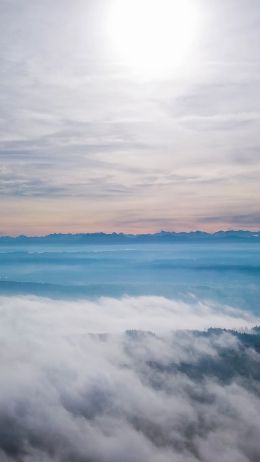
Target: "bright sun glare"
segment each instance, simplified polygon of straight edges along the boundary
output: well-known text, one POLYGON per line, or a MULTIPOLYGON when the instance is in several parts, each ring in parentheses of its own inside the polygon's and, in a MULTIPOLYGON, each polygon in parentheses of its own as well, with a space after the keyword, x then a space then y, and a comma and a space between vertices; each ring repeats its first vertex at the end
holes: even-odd
POLYGON ((166 76, 174 71, 188 59, 192 49, 192 45, 197 36, 199 24, 199 17, 194 0, 112 0, 111 4, 111 8, 108 20, 109 26, 109 33, 112 45, 120 61, 129 66, 136 72, 148 78, 151 77, 166 76))

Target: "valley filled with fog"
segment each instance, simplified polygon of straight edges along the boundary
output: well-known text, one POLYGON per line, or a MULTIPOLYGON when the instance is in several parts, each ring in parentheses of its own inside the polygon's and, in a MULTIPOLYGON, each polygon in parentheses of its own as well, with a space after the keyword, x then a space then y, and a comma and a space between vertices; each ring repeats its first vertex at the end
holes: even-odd
POLYGON ((94 298, 105 296, 118 298, 124 296, 147 296, 151 295, 187 301, 202 300, 213 301, 222 305, 229 305, 249 311, 258 312, 260 293, 260 243, 234 242, 189 242, 169 244, 79 245, 63 245, 33 244, 5 245, 0 243, 0 294, 29 294, 67 299, 94 298))
POLYGON ((1 371, 0 424, 0 460, 4 462, 144 462, 148 460, 154 462, 258 462, 260 453, 259 433, 260 391, 260 339, 258 305, 260 290, 260 247, 256 244, 185 243, 168 245, 8 246, 1 246, 0 317, 1 371))

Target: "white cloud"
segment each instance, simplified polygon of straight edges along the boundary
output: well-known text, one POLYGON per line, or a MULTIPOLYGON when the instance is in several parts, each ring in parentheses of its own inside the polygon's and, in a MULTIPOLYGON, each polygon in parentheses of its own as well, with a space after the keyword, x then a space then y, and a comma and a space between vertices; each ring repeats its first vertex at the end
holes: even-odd
POLYGON ((257 324, 258 318, 252 314, 232 307, 198 301, 194 298, 194 303, 190 304, 161 297, 146 296, 136 297, 124 297, 120 299, 102 297, 96 301, 86 300, 67 301, 58 299, 55 303, 50 299, 30 296, 32 297, 8 298, 0 297, 0 309, 5 315, 11 316, 12 311, 17 319, 17 328, 26 329, 27 321, 36 323, 41 322, 50 333, 54 328, 54 334, 58 331, 65 331, 69 329, 70 334, 73 330, 77 333, 115 333, 130 329, 150 330, 154 332, 182 329, 205 329, 212 327, 238 329, 252 326, 257 324), (22 316, 17 315, 22 311, 22 316))
MULTIPOLYGON (((1 174, 1 193, 15 209, 14 223, 5 226, 5 233, 19 227, 21 233, 42 232, 41 211, 37 211, 39 197, 44 198, 50 210, 56 197, 59 202, 54 214, 59 218, 58 223, 49 223, 49 231, 59 231, 63 224, 68 197, 73 198, 70 209, 76 229, 82 229, 88 225, 91 230, 108 229, 108 221, 104 217, 109 207, 109 222, 115 226, 123 213, 136 213, 141 232, 147 227, 141 220, 155 218, 149 229, 159 229, 156 219, 167 218, 170 226, 189 227, 210 226, 201 219, 215 211, 226 227, 233 224, 226 218, 259 212, 258 171, 259 133, 259 51, 256 45, 259 41, 259 3, 239 0, 239 8, 232 0, 216 2, 198 1, 205 17, 205 22, 198 54, 194 53, 195 65, 187 61, 183 76, 173 76, 154 82, 139 81, 129 70, 121 68, 112 58, 105 35, 105 12, 109 2, 87 0, 49 2, 36 0, 32 6, 23 0, 1 1, 0 27, 3 43, 0 47, 2 97, 0 115, 0 158, 5 174, 1 174), (102 199, 95 221, 91 212, 100 195, 102 199), (244 162, 242 168, 237 161, 240 151, 244 157, 250 159, 250 167, 244 162), (27 204, 34 199, 34 217, 27 214, 27 204), (182 183, 167 180, 170 174, 182 177, 182 183), (196 184, 190 181, 190 177, 198 177, 199 165, 199 178, 196 184), (20 195, 24 199, 22 208, 17 199, 20 195), (221 187, 211 179, 221 179, 221 187), (236 180, 236 174, 241 172, 245 175, 236 180), (80 203, 84 197, 84 212, 80 203), (248 154, 254 149, 256 156, 248 154), (85 218, 81 226, 82 214, 85 218)), ((4 200, 0 209, 4 222, 10 223, 4 200)), ((122 230, 137 229, 136 223, 121 223, 122 230)), ((71 229, 69 223, 65 223, 64 229, 71 229)), ((43 220, 48 221, 47 212, 43 220)))
POLYGON ((260 403, 256 378, 259 365, 259 353, 245 344, 234 335, 226 332, 213 332, 209 335, 186 332, 168 332, 175 327, 191 327, 192 320, 195 328, 213 325, 250 325, 257 320, 235 310, 223 309, 217 316, 217 308, 196 304, 190 306, 161 298, 148 297, 67 302, 30 297, 1 297, 0 356, 1 378, 0 411, 0 460, 4 462, 70 462, 144 462, 148 460, 154 462, 209 462, 256 462, 260 456, 259 433, 259 419, 260 403), (120 333, 126 326, 165 331, 159 335, 134 332, 120 333), (106 335, 88 334, 106 330, 106 335))

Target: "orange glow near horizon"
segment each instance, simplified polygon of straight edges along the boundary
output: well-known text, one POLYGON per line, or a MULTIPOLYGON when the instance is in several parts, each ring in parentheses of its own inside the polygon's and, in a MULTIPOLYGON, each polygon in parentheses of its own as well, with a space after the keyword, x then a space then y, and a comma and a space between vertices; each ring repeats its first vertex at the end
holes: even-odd
POLYGON ((247 229, 253 231, 259 231, 259 227, 255 226, 245 226, 230 224, 228 220, 216 223, 203 223, 203 214, 197 215, 197 217, 190 211, 186 215, 182 214, 171 218, 167 213, 164 217, 147 212, 147 216, 139 212, 140 219, 130 213, 131 210, 125 212, 125 221, 120 223, 121 211, 115 207, 105 214, 102 206, 99 211, 95 205, 83 208, 84 204, 81 202, 77 204, 67 201, 53 201, 49 203, 43 200, 32 201, 20 199, 17 207, 17 201, 12 201, 0 206, 0 210, 2 218, 2 224, 0 230, 0 235, 4 235, 17 236, 17 235, 40 236, 55 233, 69 233, 73 234, 82 233, 93 233, 97 232, 114 233, 112 232, 131 234, 154 233, 162 231, 189 232, 198 230, 212 233, 221 230, 232 230, 247 229), (128 221, 126 218, 129 215, 128 221))

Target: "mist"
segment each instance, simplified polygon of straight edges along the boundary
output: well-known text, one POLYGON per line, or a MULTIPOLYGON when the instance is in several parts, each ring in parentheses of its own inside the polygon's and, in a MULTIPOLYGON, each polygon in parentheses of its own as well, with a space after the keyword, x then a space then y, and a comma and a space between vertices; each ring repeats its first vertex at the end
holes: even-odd
POLYGON ((142 462, 149 460, 156 462, 209 462, 239 462, 258 461, 260 453, 259 433, 260 389, 260 331, 251 327, 260 321, 255 317, 230 307, 220 309, 198 302, 191 305, 156 297, 129 297, 120 299, 102 298, 96 301, 63 301, 29 296, 23 297, 0 297, 1 326, 0 331, 1 353, 0 359, 1 377, 0 415, 0 459, 4 462, 30 462, 35 461, 54 462, 113 462, 117 461, 142 462), (240 331, 216 329, 222 325, 240 331))

